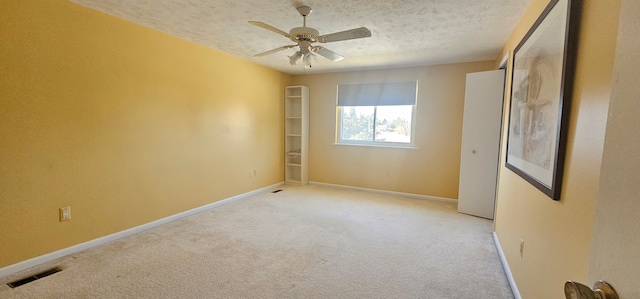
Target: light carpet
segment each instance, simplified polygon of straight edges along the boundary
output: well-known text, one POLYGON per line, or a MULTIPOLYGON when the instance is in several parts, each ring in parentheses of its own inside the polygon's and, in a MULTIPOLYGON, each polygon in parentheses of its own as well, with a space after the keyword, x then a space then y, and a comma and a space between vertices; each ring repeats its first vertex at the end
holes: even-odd
POLYGON ((513 298, 492 237, 492 221, 457 213, 455 204, 312 185, 303 187, 283 186, 278 193, 263 193, 97 247, 74 254, 0 280, 0 298, 475 298, 513 298), (6 285, 8 281, 58 265, 64 271, 13 289, 6 285))

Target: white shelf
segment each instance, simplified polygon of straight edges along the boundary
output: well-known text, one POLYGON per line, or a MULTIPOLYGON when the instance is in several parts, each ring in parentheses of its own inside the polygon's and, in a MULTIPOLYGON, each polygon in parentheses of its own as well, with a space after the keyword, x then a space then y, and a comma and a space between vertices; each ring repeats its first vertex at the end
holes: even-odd
POLYGON ((285 159, 285 182, 289 184, 302 185, 308 184, 308 154, 309 132, 309 91, 307 86, 288 86, 285 89, 285 159))

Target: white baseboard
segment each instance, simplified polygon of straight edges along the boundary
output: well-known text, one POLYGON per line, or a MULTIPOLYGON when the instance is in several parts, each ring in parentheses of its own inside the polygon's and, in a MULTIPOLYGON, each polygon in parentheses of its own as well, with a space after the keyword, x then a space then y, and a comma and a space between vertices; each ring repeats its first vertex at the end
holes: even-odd
POLYGON ((502 264, 513 294, 515 299, 521 299, 521 296, 518 289, 505 256, 499 241, 498 238, 497 234, 493 231, 493 236, 497 250, 499 254, 502 264))
POLYGON ((0 278, 4 277, 59 258, 117 240, 158 226, 190 216, 242 199, 261 193, 285 184, 282 182, 245 193, 189 210, 141 225, 109 235, 43 255, 1 268, 0 269, 0 278))
POLYGON ((376 189, 365 188, 334 184, 311 181, 308 183, 312 185, 325 186, 345 189, 370 192, 390 195, 407 197, 412 198, 428 200, 444 202, 457 204, 458 200, 454 199, 432 196, 421 195, 417 194, 407 193, 392 191, 376 189))

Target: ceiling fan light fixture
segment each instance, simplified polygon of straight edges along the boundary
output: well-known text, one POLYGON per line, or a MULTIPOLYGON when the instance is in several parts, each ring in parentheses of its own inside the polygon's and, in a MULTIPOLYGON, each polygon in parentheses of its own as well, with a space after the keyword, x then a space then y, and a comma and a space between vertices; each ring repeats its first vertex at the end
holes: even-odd
POLYGON ((311 67, 311 59, 313 55, 310 51, 306 53, 305 52, 303 59, 304 65, 309 67, 310 69, 311 67))
POLYGON ((296 53, 290 56, 289 57, 291 66, 292 65, 297 65, 297 62, 302 58, 303 54, 299 51, 296 52, 296 53))

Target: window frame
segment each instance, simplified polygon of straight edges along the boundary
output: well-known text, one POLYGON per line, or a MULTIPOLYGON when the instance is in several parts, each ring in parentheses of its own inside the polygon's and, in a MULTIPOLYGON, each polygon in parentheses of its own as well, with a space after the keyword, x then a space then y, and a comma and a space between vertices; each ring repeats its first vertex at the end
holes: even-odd
POLYGON ((343 118, 343 108, 358 107, 356 106, 338 106, 336 103, 336 137, 335 144, 337 145, 383 147, 406 148, 415 149, 415 136, 416 118, 417 98, 415 103, 412 105, 402 105, 405 106, 411 106, 411 132, 409 136, 410 142, 406 143, 402 142, 376 141, 375 138, 375 133, 377 114, 377 108, 381 106, 395 106, 393 105, 387 105, 365 106, 368 107, 374 107, 373 124, 373 140, 351 140, 342 138, 343 118))
POLYGON ((355 83, 337 84, 336 89, 336 122, 335 145, 350 145, 384 147, 407 148, 415 148, 417 106, 419 80, 408 80, 406 81, 398 81, 371 83, 355 83), (411 106, 411 118, 409 139, 408 143, 404 142, 376 141, 376 122, 378 115, 378 108, 383 106, 411 106), (344 108, 350 108, 353 107, 373 107, 372 140, 351 140, 342 138, 344 108))

